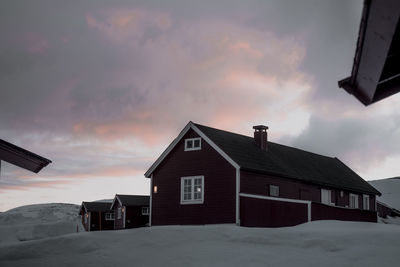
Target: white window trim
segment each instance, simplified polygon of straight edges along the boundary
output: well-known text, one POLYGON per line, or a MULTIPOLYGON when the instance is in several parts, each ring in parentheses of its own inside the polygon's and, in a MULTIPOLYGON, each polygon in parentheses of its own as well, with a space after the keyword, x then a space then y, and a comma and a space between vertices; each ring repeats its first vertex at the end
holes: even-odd
POLYGON ((280 189, 279 186, 275 185, 269 185, 269 196, 275 197, 279 197, 280 193, 280 191, 279 193, 280 189), (276 189, 277 190, 277 194, 272 194, 274 190, 272 189, 276 189))
POLYGON ((359 205, 358 195, 356 194, 354 194, 350 193, 349 196, 349 207, 354 209, 358 209, 359 208, 358 204, 359 205), (355 196, 356 201, 355 202, 355 207, 352 207, 351 204, 351 197, 354 196, 355 196))
POLYGON ((150 211, 149 207, 142 207, 142 215, 149 215, 150 211))
POLYGON ((363 194, 363 209, 366 210, 370 210, 370 199, 369 195, 365 194, 363 194), (367 201, 364 200, 367 199, 367 201))
POLYGON ((326 189, 321 188, 321 203, 324 204, 330 205, 334 205, 336 204, 332 203, 332 190, 326 189), (328 198, 328 203, 324 202, 323 201, 323 192, 324 192, 328 193, 329 199, 328 198))
POLYGON ((185 139, 185 146, 184 151, 188 151, 201 150, 201 137, 197 137, 199 138, 191 138, 185 139), (188 141, 192 141, 193 142, 193 146, 195 141, 195 140, 199 140, 199 147, 195 147, 189 148, 187 146, 188 141))
POLYGON ((105 213, 105 220, 109 221, 110 220, 114 221, 115 220, 114 213, 110 212, 111 213, 105 213))
POLYGON ((180 204, 184 204, 182 205, 189 204, 203 204, 204 202, 204 176, 189 176, 185 177, 181 177, 181 199, 180 204), (192 185, 192 199, 190 200, 184 200, 184 180, 188 180, 188 179, 192 180, 191 187, 192 185), (200 178, 201 178, 202 186, 201 199, 194 200, 193 198, 194 194, 194 180, 200 178))

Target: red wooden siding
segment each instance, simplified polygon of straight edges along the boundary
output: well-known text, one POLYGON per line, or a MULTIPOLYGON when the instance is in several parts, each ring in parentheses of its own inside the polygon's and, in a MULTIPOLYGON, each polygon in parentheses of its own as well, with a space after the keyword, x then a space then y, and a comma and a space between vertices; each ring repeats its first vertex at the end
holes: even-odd
POLYGON ((253 227, 280 227, 297 225, 308 221, 308 204, 278 201, 245 197, 240 197, 240 221, 242 226, 253 227))
POLYGON ((289 202, 284 200, 255 198, 250 196, 241 196, 240 201, 241 216, 240 217, 242 226, 253 227, 277 227, 292 226, 307 222, 309 219, 309 212, 311 221, 320 220, 335 220, 352 221, 373 222, 377 222, 377 213, 374 211, 357 209, 353 209, 323 204, 315 202, 303 203, 297 203, 289 202), (310 204, 310 210, 307 208, 310 204))
POLYGON ((312 205, 312 221, 319 220, 335 220, 354 221, 373 222, 377 222, 377 213, 374 211, 357 209, 341 208, 313 202, 312 205))
MULTIPOLYGON (((81 210, 80 214, 81 216, 81 221, 83 226, 85 230, 86 231, 90 230, 88 228, 88 223, 85 223, 85 219, 86 213, 85 213, 81 210)), ((87 219, 87 222, 89 222, 89 219, 87 219)))
MULTIPOLYGON (((240 189, 241 193, 245 193, 258 195, 269 196, 269 185, 275 185, 279 186, 279 197, 284 198, 304 200, 309 200, 315 202, 321 202, 321 189, 326 189, 331 190, 331 201, 337 206, 345 207, 349 205, 349 193, 358 194, 359 208, 363 208, 363 195, 359 193, 351 192, 328 187, 305 183, 291 179, 262 174, 254 173, 245 171, 241 171, 241 180, 240 189), (343 191, 343 197, 340 196, 340 191, 343 191)), ((375 195, 369 195, 370 201, 370 210, 375 210, 375 195)))
POLYGON ((124 229, 123 223, 124 215, 121 211, 121 217, 122 218, 118 219, 118 208, 122 207, 121 206, 119 202, 120 201, 116 201, 113 207, 115 221, 114 219, 114 228, 115 230, 120 229, 124 229))
POLYGON ((379 216, 385 218, 388 216, 398 216, 400 215, 395 212, 389 207, 378 202, 377 205, 377 211, 379 216))
POLYGON ((84 219, 85 213, 81 214, 82 223, 86 231, 95 231, 110 230, 114 229, 114 221, 110 221, 105 219, 105 212, 99 212, 93 211, 95 212, 89 212, 89 217, 87 220, 87 224, 84 223, 84 219), (89 227, 89 222, 90 224, 90 230, 89 227))
POLYGON ((152 194, 152 225, 191 224, 202 224, 231 223, 235 223, 236 183, 236 169, 229 163, 216 151, 202 139, 201 142, 201 150, 189 151, 184 152, 184 139, 198 137, 198 136, 193 130, 189 130, 183 138, 169 154, 153 173, 153 186, 157 186, 158 192, 152 194), (181 190, 181 177, 199 175, 204 176, 204 200, 203 204, 180 204, 181 190))

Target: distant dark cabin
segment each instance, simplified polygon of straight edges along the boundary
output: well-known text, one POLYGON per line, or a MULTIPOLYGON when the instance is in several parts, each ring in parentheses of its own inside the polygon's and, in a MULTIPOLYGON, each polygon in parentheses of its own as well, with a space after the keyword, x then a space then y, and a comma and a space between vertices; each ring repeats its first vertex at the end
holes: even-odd
POLYGON ((111 202, 102 202, 96 201, 98 202, 82 202, 79 214, 81 215, 82 223, 86 231, 92 231, 113 230, 114 228, 114 213, 110 210, 111 202))
POLYGON ((5 161, 9 163, 25 169, 35 173, 37 173, 49 164, 51 163, 51 160, 38 155, 32 152, 0 139, 0 171, 1 169, 1 161, 5 161))
POLYGON ((390 206, 389 205, 379 201, 377 201, 377 208, 378 216, 383 218, 387 218, 387 216, 396 217, 400 217, 400 211, 390 206))
POLYGON ((117 194, 114 199, 111 205, 111 210, 113 211, 115 219, 114 224, 114 229, 124 229, 140 227, 145 226, 149 224, 149 207, 150 197, 142 195, 121 195, 117 194))
POLYGON ((306 222, 318 220, 340 220, 377 222, 377 215, 375 206, 376 196, 381 194, 337 158, 328 157, 268 141, 266 126, 255 126, 254 137, 245 136, 189 122, 181 132, 144 175, 151 180, 150 211, 150 225, 208 224, 233 223, 244 226, 265 227, 291 226, 306 222))

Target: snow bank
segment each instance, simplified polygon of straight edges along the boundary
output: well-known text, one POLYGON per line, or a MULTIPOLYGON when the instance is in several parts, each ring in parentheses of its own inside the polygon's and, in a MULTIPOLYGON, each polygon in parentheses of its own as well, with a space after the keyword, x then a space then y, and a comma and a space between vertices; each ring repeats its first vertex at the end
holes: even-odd
POLYGON ((53 203, 51 204, 41 204, 24 206, 0 213, 0 243, 24 241, 44 238, 72 233, 77 231, 77 225, 79 231, 83 230, 78 213, 80 209, 78 205, 58 203, 53 203))
POLYGON ((396 266, 400 260, 400 254, 397 250, 400 246, 400 226, 387 224, 329 221, 317 221, 293 227, 283 228, 247 228, 230 225, 190 226, 173 226, 155 227, 113 231, 78 233, 38 240, 0 245, 0 266, 115 266, 121 264, 129 266, 284 266, 396 266))

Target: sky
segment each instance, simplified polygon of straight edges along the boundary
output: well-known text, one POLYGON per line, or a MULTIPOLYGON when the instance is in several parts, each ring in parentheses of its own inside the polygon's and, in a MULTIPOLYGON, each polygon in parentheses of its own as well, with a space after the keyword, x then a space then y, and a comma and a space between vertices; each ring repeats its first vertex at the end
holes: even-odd
POLYGON ((79 204, 83 201, 113 198, 115 194, 149 194, 149 181, 143 174, 189 121, 250 136, 253 132, 252 125, 267 124, 269 140, 329 156, 339 158, 367 181, 400 175, 400 119, 395 112, 400 103, 400 93, 367 107, 338 87, 337 81, 350 76, 355 51, 363 1, 312 0, 184 1, 125 0, 103 1, 31 1, 7 0, 0 3, 0 138, 52 160, 51 164, 36 175, 2 161, 0 181, 0 211, 32 203, 64 202, 79 204))

